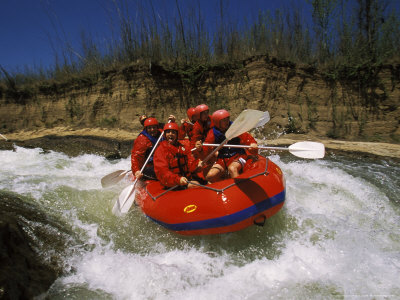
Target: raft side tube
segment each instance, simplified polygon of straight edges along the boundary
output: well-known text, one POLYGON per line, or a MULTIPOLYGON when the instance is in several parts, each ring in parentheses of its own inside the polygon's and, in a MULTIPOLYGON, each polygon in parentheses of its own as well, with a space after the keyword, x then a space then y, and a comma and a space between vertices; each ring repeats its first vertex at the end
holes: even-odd
POLYGON ((278 212, 284 204, 286 191, 284 177, 279 167, 267 159, 262 157, 256 163, 251 165, 249 169, 235 179, 229 179, 206 186, 178 191, 164 189, 159 182, 150 182, 143 187, 139 194, 139 204, 146 216, 153 221, 174 232, 185 235, 213 234, 230 232, 240 230, 254 224, 261 225, 265 220, 278 212))

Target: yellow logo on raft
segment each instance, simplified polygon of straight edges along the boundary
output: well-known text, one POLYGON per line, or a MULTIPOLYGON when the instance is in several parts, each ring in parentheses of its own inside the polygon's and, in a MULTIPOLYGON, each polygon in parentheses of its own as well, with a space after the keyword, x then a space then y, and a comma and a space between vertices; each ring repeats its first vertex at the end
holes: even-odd
POLYGON ((186 213, 190 213, 194 212, 197 208, 197 206, 193 204, 189 205, 184 208, 184 212, 186 213))

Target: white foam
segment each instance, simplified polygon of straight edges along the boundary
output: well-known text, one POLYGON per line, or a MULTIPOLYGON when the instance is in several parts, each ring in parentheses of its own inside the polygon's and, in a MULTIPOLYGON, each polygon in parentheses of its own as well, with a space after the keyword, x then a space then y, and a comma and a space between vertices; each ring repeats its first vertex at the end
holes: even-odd
MULTIPOLYGON (((70 256, 64 258, 66 274, 58 279, 52 288, 54 293, 58 290, 79 298, 81 291, 71 288, 75 286, 117 299, 261 299, 278 298, 282 299, 361 298, 399 298, 398 278, 400 278, 400 221, 399 210, 390 195, 399 195, 399 186, 390 185, 398 190, 390 193, 367 178, 376 173, 364 173, 369 168, 358 161, 356 168, 327 160, 283 162, 277 155, 271 157, 282 169, 286 177, 287 197, 283 212, 272 218, 271 223, 282 227, 276 230, 268 228, 253 228, 246 231, 246 239, 242 241, 240 232, 211 238, 192 237, 186 238, 174 235, 143 217, 138 209, 134 209, 123 220, 113 216, 110 211, 112 201, 122 189, 120 185, 107 189, 101 189, 100 182, 101 177, 116 170, 129 168, 129 158, 112 163, 99 156, 87 155, 71 158, 56 152, 41 154, 40 149, 29 149, 17 148, 16 152, 0 150, 0 160, 5 162, 0 167, 0 188, 31 195, 40 203, 61 212, 76 234, 82 237, 84 244, 75 246, 70 256), (263 253, 275 251, 277 255, 268 255, 269 259, 260 255, 255 258, 236 251, 238 244, 245 254, 247 247, 263 253)), ((384 176, 385 167, 379 170, 384 181, 393 175, 384 176)), ((385 171, 393 173, 393 168, 389 165, 385 171)))
POLYGON ((118 169, 130 169, 130 159, 121 160, 115 164, 108 161, 103 157, 96 155, 89 155, 87 154, 75 157, 69 157, 64 154, 51 151, 44 154, 41 148, 31 149, 27 149, 20 147, 16 147, 16 151, 0 151, 0 161, 6 162, 2 167, 2 175, 0 175, 0 188, 13 191, 21 194, 30 193, 36 198, 42 196, 45 191, 54 190, 62 186, 82 190, 101 189, 100 178, 118 169))

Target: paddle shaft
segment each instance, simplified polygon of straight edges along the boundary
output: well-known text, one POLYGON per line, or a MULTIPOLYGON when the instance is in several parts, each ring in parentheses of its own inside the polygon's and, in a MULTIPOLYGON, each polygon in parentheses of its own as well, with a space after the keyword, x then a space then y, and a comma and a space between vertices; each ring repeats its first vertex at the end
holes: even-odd
MULTIPOLYGON (((153 152, 154 152, 163 136, 164 132, 165 131, 162 131, 154 146, 151 151, 142 167, 140 171, 141 174, 152 156, 153 152)), ((138 180, 139 179, 135 179, 135 180, 130 191, 120 205, 120 210, 123 207, 135 189, 136 184, 138 180)), ((169 120, 168 124, 170 122, 169 120)))
MULTIPOLYGON (((230 140, 226 139, 220 144, 210 144, 208 145, 212 145, 217 147, 204 159, 202 163, 204 164, 205 163, 210 159, 211 159, 216 152, 223 147, 227 145, 225 144, 230 140)), ((202 144, 206 146, 209 144, 202 144)))
MULTIPOLYGON (((156 148, 164 133, 164 132, 165 131, 161 132, 160 136, 151 151, 142 167, 140 171, 140 173, 142 173, 151 157, 156 148)), ((127 197, 126 197, 121 205, 121 209, 122 208, 129 197, 134 189, 135 189, 135 186, 138 180, 136 178, 133 184, 132 190, 128 193, 127 197)))
MULTIPOLYGON (((314 142, 308 142, 302 141, 304 142, 298 142, 287 147, 279 147, 259 146, 256 147, 260 149, 273 150, 283 150, 288 151, 292 154, 299 157, 312 159, 323 158, 325 154, 325 148, 322 143, 314 142)), ((225 144, 224 147, 241 148, 250 148, 250 145, 235 145, 225 144)), ((202 144, 205 146, 212 146, 210 147, 220 146, 217 144, 202 144)))
MULTIPOLYGON (((289 150, 289 148, 281 147, 277 147, 261 146, 257 146, 258 149, 275 150, 289 150)), ((248 145, 236 145, 224 144, 223 147, 241 148, 249 148, 252 146, 248 145)), ((207 146, 214 147, 220 146, 220 144, 203 144, 203 146, 207 146)), ((298 150, 309 151, 309 149, 295 149, 298 150)), ((196 149, 195 147, 194 149, 196 149)))
POLYGON ((156 144, 155 144, 147 158, 140 171, 142 173, 145 167, 152 156, 152 155, 159 143, 162 137, 163 137, 164 131, 162 131, 160 135, 160 136, 156 142, 156 144))

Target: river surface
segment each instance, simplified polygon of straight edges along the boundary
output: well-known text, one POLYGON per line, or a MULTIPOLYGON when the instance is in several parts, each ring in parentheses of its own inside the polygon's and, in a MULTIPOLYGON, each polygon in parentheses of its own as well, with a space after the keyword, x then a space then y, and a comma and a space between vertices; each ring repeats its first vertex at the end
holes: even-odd
MULTIPOLYGON (((65 230, 55 233, 64 236, 66 241, 62 249, 48 241, 41 241, 40 254, 45 261, 56 260, 64 271, 47 292, 47 299, 286 299, 400 299, 400 166, 389 159, 372 160, 331 155, 322 160, 305 160, 282 154, 275 154, 269 157, 281 167, 286 177, 287 196, 284 208, 276 215, 267 221, 264 227, 253 226, 239 232, 224 235, 185 237, 167 231, 145 217, 138 207, 133 207, 127 216, 120 218, 111 213, 112 204, 127 183, 123 182, 103 190, 100 183, 101 177, 116 170, 130 168, 130 159, 110 161, 95 155, 72 157, 56 152, 44 152, 40 149, 26 149, 17 147, 15 151, 0 151, 0 191, 13 192, 26 201, 33 203, 62 224, 65 230)), ((28 224, 27 232, 35 233, 34 227, 44 225, 28 224)), ((53 237, 56 228, 43 226, 53 237)))

